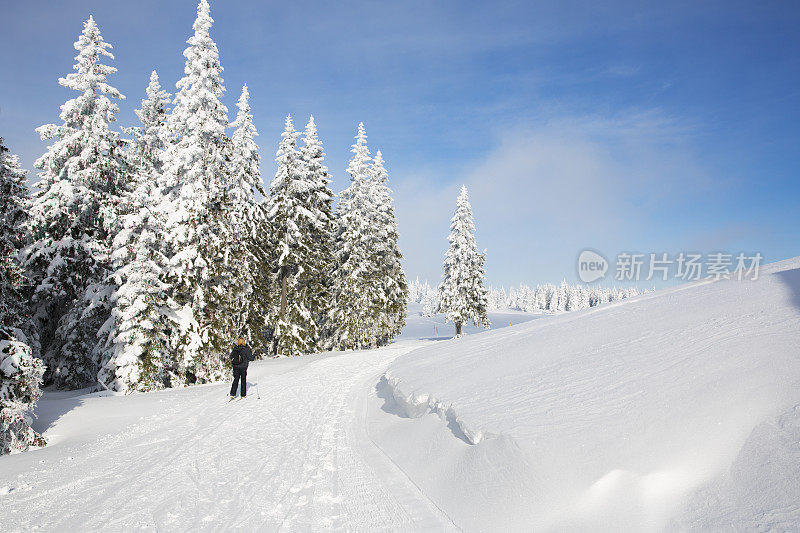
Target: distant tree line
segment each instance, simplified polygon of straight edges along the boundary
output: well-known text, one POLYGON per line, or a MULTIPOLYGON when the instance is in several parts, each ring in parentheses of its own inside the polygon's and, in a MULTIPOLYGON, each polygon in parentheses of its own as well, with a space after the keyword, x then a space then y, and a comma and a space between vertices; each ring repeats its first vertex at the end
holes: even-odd
MULTIPOLYGON (((523 284, 507 289, 503 287, 495 288, 491 286, 487 287, 487 308, 494 311, 513 310, 528 312, 562 312, 578 310, 635 296, 642 292, 632 287, 622 289, 615 287, 594 287, 580 284, 572 285, 563 280, 561 284, 539 284, 534 287, 523 284)), ((421 281, 417 278, 409 284, 409 302, 421 303, 424 315, 431 316, 437 313, 439 308, 439 300, 438 291, 430 286, 429 281, 421 281)))

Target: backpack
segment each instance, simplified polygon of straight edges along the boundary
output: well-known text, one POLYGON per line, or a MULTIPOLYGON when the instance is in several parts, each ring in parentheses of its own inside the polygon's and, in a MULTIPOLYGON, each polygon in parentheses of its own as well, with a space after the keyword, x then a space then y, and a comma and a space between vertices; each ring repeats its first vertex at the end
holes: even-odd
POLYGON ((235 366, 242 364, 244 362, 243 351, 242 347, 237 345, 234 349, 232 355, 232 364, 235 366))

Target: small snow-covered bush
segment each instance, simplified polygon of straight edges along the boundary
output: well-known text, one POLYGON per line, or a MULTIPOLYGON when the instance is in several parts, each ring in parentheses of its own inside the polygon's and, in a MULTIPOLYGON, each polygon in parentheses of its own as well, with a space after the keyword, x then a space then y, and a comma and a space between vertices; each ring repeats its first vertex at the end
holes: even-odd
POLYGON ((46 440, 31 428, 31 411, 41 395, 40 387, 45 369, 44 364, 38 359, 32 356, 30 347, 5 330, 0 329, 0 455, 24 451, 30 446, 43 446, 46 440))

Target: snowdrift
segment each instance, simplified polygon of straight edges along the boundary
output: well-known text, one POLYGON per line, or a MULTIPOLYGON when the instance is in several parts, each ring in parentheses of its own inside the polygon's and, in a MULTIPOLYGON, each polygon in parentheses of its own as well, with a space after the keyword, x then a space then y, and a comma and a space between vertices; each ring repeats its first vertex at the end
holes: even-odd
POLYGON ((594 308, 426 346, 394 361, 377 386, 369 427, 372 439, 456 524, 466 530, 630 530, 764 528, 787 530, 800 526, 800 258, 763 267, 758 281, 703 281, 594 308))

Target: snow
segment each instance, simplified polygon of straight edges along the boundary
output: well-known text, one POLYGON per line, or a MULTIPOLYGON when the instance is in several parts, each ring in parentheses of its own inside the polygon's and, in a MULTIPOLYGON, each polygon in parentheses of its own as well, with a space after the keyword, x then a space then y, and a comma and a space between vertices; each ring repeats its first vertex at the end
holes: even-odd
POLYGON ((0 512, 4 531, 96 529, 353 531, 654 530, 793 530, 800 520, 800 364, 797 354, 800 326, 800 258, 765 267, 758 281, 700 282, 562 315, 490 314, 493 329, 455 339, 441 317, 422 317, 419 305, 409 307, 408 324, 400 340, 381 349, 258 361, 250 365, 248 399, 227 403, 228 382, 137 394, 47 392, 40 401, 34 426, 48 439, 48 447, 0 458, 0 512))
MULTIPOLYGON (((453 323, 447 323, 443 314, 439 314, 431 316, 425 316, 424 304, 411 302, 407 307, 407 324, 397 339, 402 340, 422 339, 431 340, 448 340, 455 336, 455 329, 453 323)), ((549 315, 540 313, 536 314, 513 310, 504 310, 502 311, 490 311, 488 315, 493 329, 504 327, 536 319, 547 319, 549 315)), ((462 327, 462 333, 467 335, 485 332, 486 328, 468 323, 462 327)))
POLYGON ((403 530, 415 524, 448 525, 437 510, 403 481, 384 482, 390 464, 380 464, 364 435, 363 417, 354 416, 362 407, 358 397, 376 380, 388 362, 418 346, 418 342, 407 342, 370 352, 349 352, 315 357, 285 358, 254 363, 248 375, 250 393, 245 400, 227 404, 228 384, 204 385, 145 394, 42 400, 36 429, 45 429, 51 445, 37 451, 2 458, 0 485, 12 489, 3 499, 3 522, 14 530, 28 530, 36 526, 49 530, 100 529, 109 526, 124 529, 142 528, 154 530, 227 529, 254 530, 403 530), (28 488, 17 490, 23 475, 28 488), (262 399, 255 398, 255 384, 262 399))
POLYGON ((377 443, 457 524, 480 530, 526 527, 535 530, 597 530, 728 529, 732 527, 794 529, 800 513, 798 471, 798 406, 800 402, 800 359, 796 356, 800 326, 800 260, 794 259, 765 268, 759 281, 702 282, 589 309, 426 347, 392 363, 378 388, 379 408, 397 414, 393 422, 378 414, 371 427, 377 443))

